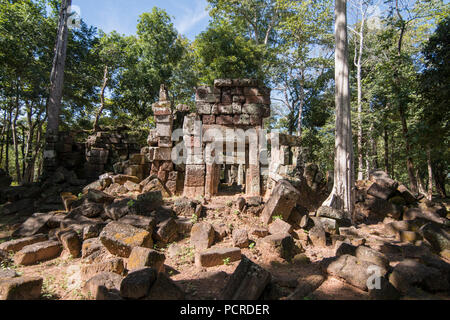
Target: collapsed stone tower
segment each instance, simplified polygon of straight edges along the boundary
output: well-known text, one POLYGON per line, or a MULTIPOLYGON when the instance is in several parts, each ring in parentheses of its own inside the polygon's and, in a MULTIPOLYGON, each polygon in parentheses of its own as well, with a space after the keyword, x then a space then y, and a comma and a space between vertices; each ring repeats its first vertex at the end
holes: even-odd
POLYGON ((186 116, 184 120, 184 143, 187 151, 184 187, 184 195, 188 197, 213 196, 218 194, 222 168, 234 178, 235 182, 245 186, 246 195, 261 195, 263 188, 261 182, 261 165, 260 158, 262 153, 267 154, 267 150, 261 148, 261 140, 263 125, 263 119, 270 116, 270 90, 254 80, 243 79, 233 80, 216 80, 213 87, 198 87, 196 93, 196 99, 197 113, 186 116), (244 147, 239 149, 239 144, 244 147), (249 135, 248 129, 252 129, 249 135))

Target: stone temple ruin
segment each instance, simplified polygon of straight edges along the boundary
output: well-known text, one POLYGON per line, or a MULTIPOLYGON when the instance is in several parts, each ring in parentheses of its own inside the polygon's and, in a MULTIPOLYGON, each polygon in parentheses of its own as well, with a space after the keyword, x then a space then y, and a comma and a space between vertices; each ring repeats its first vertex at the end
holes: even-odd
POLYGON ((270 90, 253 80, 216 80, 213 87, 198 87, 196 93, 196 113, 189 113, 187 106, 179 105, 174 112, 172 104, 168 99, 167 91, 162 85, 160 101, 153 105, 156 127, 150 134, 148 140, 149 146, 142 149, 140 155, 131 155, 127 168, 119 172, 142 178, 143 171, 158 177, 172 195, 182 195, 192 198, 197 198, 201 196, 211 197, 218 194, 221 180, 227 183, 241 187, 245 194, 251 196, 263 196, 268 188, 288 174, 289 170, 296 167, 297 158, 294 149, 300 147, 301 143, 298 137, 283 135, 270 135, 269 141, 274 141, 270 160, 268 159, 267 138, 263 131, 263 120, 270 116, 270 90))
MULTIPOLYGON (((0 264, 39 268, 52 275, 52 264, 39 264, 53 259, 73 257, 66 270, 77 270, 74 280, 82 291, 98 300, 180 300, 184 299, 261 300, 320 298, 337 279, 345 283, 344 294, 358 288, 358 297, 374 299, 396 299, 403 297, 449 292, 449 217, 445 206, 416 197, 404 186, 381 171, 372 172, 368 181, 358 181, 356 185, 357 200, 354 221, 349 221, 343 211, 321 206, 334 183, 320 171, 318 166, 308 162, 308 152, 299 137, 273 132, 267 134, 263 127, 264 119, 270 115, 270 90, 252 80, 216 80, 213 87, 197 87, 195 113, 186 105, 173 106, 166 88, 162 85, 159 101, 153 105, 156 128, 150 132, 144 147, 146 137, 134 136, 128 128, 116 128, 112 131, 97 132, 80 143, 74 133, 59 133, 54 174, 38 183, 13 188, 8 174, 0 169, 0 215, 21 219, 8 231, 14 239, 0 244, 0 264), (373 289, 368 283, 374 266, 381 276, 381 289, 373 289), (203 278, 209 268, 228 271, 203 278), (299 279, 306 269, 314 274, 299 279), (419 270, 418 275, 411 278, 411 270, 419 270), (193 281, 203 284, 192 289, 193 281), (411 291, 412 286, 424 291, 411 291)), ((22 277, 13 270, 0 270, 0 299, 38 299, 42 293, 43 277, 22 277)), ((331 298, 336 298, 334 289, 331 298)))

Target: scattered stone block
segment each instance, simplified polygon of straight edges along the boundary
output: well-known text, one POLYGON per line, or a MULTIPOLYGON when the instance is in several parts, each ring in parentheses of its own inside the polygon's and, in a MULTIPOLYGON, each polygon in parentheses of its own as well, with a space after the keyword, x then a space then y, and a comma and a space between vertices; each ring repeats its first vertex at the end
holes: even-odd
POLYGON ((265 228, 256 228, 252 231, 252 235, 257 236, 259 238, 264 238, 268 236, 269 234, 269 230, 265 228))
POLYGON ((158 229, 155 235, 156 240, 157 240, 166 244, 170 243, 176 240, 178 236, 178 226, 175 220, 176 219, 171 218, 167 220, 162 222, 158 225, 158 229))
POLYGON ((127 267, 130 270, 134 270, 141 269, 146 267, 150 267, 154 269, 158 273, 164 272, 164 262, 166 258, 164 254, 160 253, 157 251, 147 248, 139 247, 135 247, 132 251, 128 260, 127 267))
POLYGON ((130 214, 120 219, 119 220, 120 223, 127 224, 135 227, 140 229, 144 229, 150 233, 154 233, 153 232, 156 227, 156 219, 152 217, 147 217, 135 215, 130 214))
POLYGON ((94 238, 86 240, 85 240, 82 245, 82 258, 84 259, 88 257, 94 253, 99 251, 103 249, 104 247, 101 242, 99 238, 94 238))
POLYGON ((69 252, 72 257, 72 258, 76 258, 80 257, 81 253, 82 245, 81 239, 75 231, 71 229, 67 230, 63 230, 57 233, 57 236, 59 240, 62 244, 64 249, 68 252, 69 252))
POLYGON ((83 281, 87 281, 96 275, 100 273, 108 272, 109 273, 115 273, 119 275, 123 275, 125 270, 123 259, 119 258, 114 258, 106 261, 94 264, 86 264, 81 266, 81 277, 83 281))
POLYGON ((233 238, 233 245, 236 247, 243 249, 248 248, 250 244, 250 240, 249 239, 247 230, 241 229, 234 229, 233 232, 232 236, 233 238))
POLYGON ((37 263, 54 259, 60 256, 62 250, 60 242, 55 241, 47 241, 33 244, 25 247, 20 251, 15 254, 14 258, 14 262, 18 265, 22 265, 26 266, 33 265, 37 263))
POLYGON ((291 295, 287 297, 287 300, 303 300, 316 290, 324 283, 326 279, 324 276, 320 275, 311 275, 298 281, 298 285, 296 289, 291 295))
POLYGON ((443 273, 435 268, 426 266, 414 260, 408 259, 401 262, 395 266, 389 278, 390 283, 399 291, 403 294, 407 294, 413 287, 418 287, 430 292, 437 292, 441 291, 444 292, 449 290, 448 274, 443 273))
POLYGON ((295 244, 292 236, 288 234, 275 234, 266 237, 258 241, 258 246, 261 250, 275 253, 278 256, 290 262, 295 255, 295 244))
POLYGON ((349 243, 341 241, 337 241, 335 245, 335 254, 336 256, 349 255, 356 255, 356 253, 357 247, 349 243))
POLYGON ((150 289, 156 280, 157 274, 155 270, 151 268, 145 268, 143 269, 137 270, 130 273, 123 279, 120 285, 120 293, 123 298, 130 299, 135 299, 135 300, 143 298, 148 295, 150 289))
POLYGON ((195 224, 192 228, 191 233, 191 237, 190 241, 193 246, 198 250, 204 250, 210 248, 214 244, 215 236, 215 232, 213 226, 205 222, 195 224))
POLYGON ((432 223, 430 223, 423 226, 420 230, 421 235, 428 241, 437 252, 441 252, 445 250, 450 250, 450 237, 449 233, 439 226, 432 223))
POLYGON ((43 280, 42 278, 32 277, 22 277, 18 278, 14 278, 10 279, 0 280, 0 300, 38 300, 41 295, 43 280))
POLYGON ((109 272, 103 272, 98 274, 86 282, 85 286, 83 288, 83 293, 86 295, 90 295, 96 300, 120 300, 120 285, 123 278, 122 276, 115 273, 109 272))
POLYGON ((214 248, 201 252, 197 252, 195 259, 195 263, 197 267, 206 267, 206 268, 224 265, 226 261, 230 263, 241 260, 241 250, 238 248, 214 248))
POLYGON ((152 285, 149 293, 145 298, 145 300, 160 301, 179 301, 185 299, 185 294, 183 290, 177 285, 176 285, 174 281, 164 274, 160 273, 157 277, 156 281, 152 285))
POLYGON ((134 247, 141 247, 152 248, 153 242, 151 235, 148 231, 136 228, 130 225, 117 222, 112 222, 103 229, 99 239, 109 252, 117 256, 127 258, 130 256, 131 252, 134 247))
MULTIPOLYGON (((343 255, 334 260, 328 265, 327 270, 328 274, 340 278, 344 280, 348 283, 364 291, 368 291, 368 279, 375 274, 371 271, 374 267, 373 263, 365 261, 362 261, 355 257, 348 255, 343 255)), ((385 276, 387 272, 384 268, 378 267, 378 270, 381 276, 385 276)))
POLYGON ((22 224, 12 235, 15 238, 29 237, 38 234, 45 234, 48 230, 47 223, 54 214, 52 213, 35 213, 22 224))
POLYGON ((220 296, 220 300, 241 300, 254 301, 259 299, 262 295, 264 291, 271 281, 271 274, 267 271, 244 256, 238 267, 228 281, 220 296))
POLYGON ((293 230, 292 226, 288 223, 282 220, 278 219, 274 220, 269 226, 269 233, 273 235, 274 234, 290 234, 293 230))
POLYGON ((326 233, 323 227, 319 225, 316 225, 310 230, 308 235, 310 240, 314 246, 322 247, 326 247, 327 246, 326 233))
POLYGON ((355 252, 356 257, 360 260, 369 262, 382 267, 387 270, 389 267, 390 262, 389 262, 388 258, 384 254, 373 249, 365 246, 361 246, 356 249, 356 254, 355 252))
POLYGON ((286 180, 279 181, 266 205, 261 215, 262 223, 268 224, 272 221, 273 217, 277 216, 281 216, 284 221, 288 221, 292 211, 296 204, 298 199, 300 196, 300 192, 295 188, 286 180))
POLYGON ((41 242, 44 242, 48 240, 48 236, 43 234, 38 234, 33 236, 15 240, 10 241, 0 244, 0 250, 3 250, 7 252, 13 252, 15 253, 21 250, 26 246, 41 242))

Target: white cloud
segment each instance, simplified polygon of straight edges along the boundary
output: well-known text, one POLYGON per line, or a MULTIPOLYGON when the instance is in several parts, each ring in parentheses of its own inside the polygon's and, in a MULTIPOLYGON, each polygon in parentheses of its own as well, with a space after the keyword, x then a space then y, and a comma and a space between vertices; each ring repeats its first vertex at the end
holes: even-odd
POLYGON ((175 24, 175 26, 180 33, 184 34, 192 29, 196 25, 201 21, 208 17, 209 13, 207 10, 207 5, 206 1, 200 0, 195 0, 195 7, 186 7, 182 9, 184 13, 183 17, 178 20, 175 24))

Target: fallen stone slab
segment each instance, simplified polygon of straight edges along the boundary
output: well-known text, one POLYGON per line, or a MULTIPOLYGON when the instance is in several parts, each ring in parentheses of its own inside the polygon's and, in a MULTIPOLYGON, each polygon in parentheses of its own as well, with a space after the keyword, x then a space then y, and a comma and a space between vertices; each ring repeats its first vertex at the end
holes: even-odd
POLYGON ((10 279, 0 280, 0 300, 38 300, 41 295, 43 280, 42 278, 34 277, 22 277, 18 278, 14 278, 10 279))
POLYGON ((344 280, 348 283, 364 291, 368 291, 368 282, 369 278, 376 274, 380 276, 385 276, 387 273, 387 271, 381 267, 377 266, 370 262, 359 260, 358 258, 348 255, 344 255, 337 258, 334 258, 331 263, 327 266, 327 272, 331 275, 344 280))
POLYGON ((271 252, 284 259, 290 262, 295 255, 295 244, 293 238, 290 234, 275 234, 266 237, 257 241, 258 248, 259 248, 263 251, 271 252))
POLYGON ((261 215, 262 222, 267 225, 272 221, 273 217, 280 216, 282 217, 284 221, 288 221, 294 207, 295 207, 300 196, 300 192, 287 181, 285 180, 280 180, 274 189, 270 198, 266 204, 263 211, 261 215))
POLYGON ((105 204, 110 203, 113 201, 114 201, 114 197, 113 197, 102 191, 99 190, 89 189, 85 197, 89 202, 92 202, 101 204, 105 204))
POLYGON ((259 238, 264 238, 268 236, 269 234, 269 230, 266 228, 255 228, 254 230, 253 228, 252 235, 253 235, 259 238))
POLYGON ((149 232, 149 233, 153 233, 153 232, 156 227, 156 219, 152 217, 147 217, 135 215, 128 215, 118 220, 120 221, 118 222, 131 225, 137 228, 143 229, 149 232))
POLYGON ((443 229, 439 226, 432 223, 430 223, 423 226, 420 230, 420 234, 432 245, 433 249, 437 251, 437 252, 441 252, 445 250, 450 250, 450 234, 443 229))
POLYGON ((131 204, 134 204, 134 200, 130 199, 117 199, 112 202, 112 203, 105 205, 105 215, 109 218, 116 221, 121 219, 123 217, 131 213, 131 204))
POLYGON ((132 251, 128 260, 127 267, 128 270, 135 270, 144 268, 149 267, 153 268, 158 274, 164 271, 164 263, 166 258, 165 255, 157 251, 147 248, 139 247, 135 247, 132 251))
POLYGON ((110 253, 117 256, 127 258, 130 256, 131 252, 134 247, 141 247, 152 248, 153 242, 151 234, 145 230, 133 227, 133 226, 117 222, 110 222, 103 230, 100 236, 101 242, 110 253))
POLYGON ((311 229, 309 231, 308 236, 311 242, 314 246, 321 247, 326 247, 327 245, 326 233, 324 228, 320 225, 316 225, 311 229))
POLYGON ((18 238, 29 237, 38 234, 44 234, 48 232, 47 222, 53 217, 54 213, 35 213, 22 224, 12 235, 14 238, 18 238))
POLYGON ((372 263, 381 267, 382 267, 387 270, 389 267, 390 262, 389 262, 388 258, 384 254, 373 249, 365 246, 359 246, 356 250, 355 255, 358 259, 364 261, 372 263))
POLYGON ((149 293, 144 300, 163 301, 174 301, 185 300, 185 293, 174 281, 164 274, 160 273, 157 277, 156 281, 152 285, 149 293))
POLYGON ((78 233, 71 229, 66 229, 68 230, 63 230, 59 231, 56 235, 59 240, 62 244, 64 249, 70 254, 72 258, 76 258, 80 257, 82 248, 82 242, 79 236, 78 237, 78 233))
POLYGON ((350 255, 356 255, 356 253, 357 247, 352 245, 353 244, 343 241, 337 241, 335 245, 335 256, 350 255))
POLYGON ((288 223, 280 219, 276 219, 276 220, 272 222, 269 226, 269 233, 273 235, 274 234, 289 234, 293 231, 293 227, 288 223))
POLYGON ((448 273, 444 273, 435 268, 427 266, 415 260, 408 259, 401 262, 395 266, 389 278, 390 283, 399 291, 404 294, 406 294, 413 288, 419 288, 429 292, 446 292, 450 289, 449 282, 448 273))
POLYGON ((175 221, 178 227, 178 233, 185 235, 189 235, 191 233, 194 223, 193 225, 192 219, 186 218, 177 218, 175 221))
POLYGON ((166 244, 170 243, 176 240, 178 236, 178 226, 174 218, 170 218, 158 224, 157 231, 154 235, 156 240, 166 244))
POLYGON ((36 243, 43 242, 48 240, 48 236, 44 234, 38 234, 33 236, 15 240, 10 241, 0 244, 0 250, 3 250, 7 252, 13 252, 15 253, 21 250, 25 247, 36 243))
POLYGON ((449 225, 449 220, 441 217, 436 213, 429 211, 424 211, 420 209, 416 208, 410 208, 405 212, 403 216, 403 220, 411 221, 412 220, 428 220, 429 222, 433 222, 437 224, 444 225, 449 225))
POLYGON ((305 298, 316 290, 325 282, 326 278, 322 275, 312 275, 305 278, 299 279, 297 288, 296 289, 290 296, 288 296, 286 300, 304 300, 305 298))
POLYGON ((249 239, 247 230, 243 229, 234 229, 232 235, 233 241, 233 245, 236 247, 243 249, 248 248, 250 244, 250 240, 249 239))
POLYGON ((92 296, 96 300, 121 300, 120 291, 120 285, 122 281, 123 277, 115 273, 109 272, 104 272, 98 274, 86 282, 83 288, 83 294, 92 296))
POLYGON ((123 298, 130 299, 135 299, 135 300, 143 298, 148 295, 150 289, 156 280, 157 274, 155 270, 151 268, 145 268, 143 269, 137 270, 130 273, 123 279, 120 285, 120 293, 123 298))
POLYGON ((99 236, 103 229, 107 224, 105 223, 100 223, 98 224, 85 226, 83 229, 82 234, 82 238, 84 241, 87 240, 99 237, 99 236))
POLYGON ((140 183, 140 187, 141 187, 143 192, 147 193, 148 192, 158 191, 161 192, 161 193, 164 198, 168 198, 172 196, 170 192, 159 179, 155 176, 150 176, 150 177, 146 179, 140 183))
POLYGON ((25 265, 23 266, 33 265, 37 263, 46 261, 54 259, 60 256, 62 249, 60 242, 55 241, 47 241, 33 244, 25 247, 20 251, 15 254, 14 258, 14 262, 18 265, 25 265))
POLYGON ((329 207, 321 206, 317 211, 317 217, 324 217, 329 218, 340 221, 340 220, 344 220, 346 219, 346 215, 344 211, 343 210, 339 210, 329 207))
POLYGON ((270 284, 272 278, 269 272, 258 265, 249 260, 247 257, 243 256, 240 264, 228 281, 220 296, 220 300, 239 300, 254 301, 259 299, 268 285, 270 284))
POLYGON ((198 250, 204 250, 210 248, 214 244, 215 236, 215 230, 211 224, 204 222, 197 223, 192 227, 190 243, 198 250))
POLYGON ((330 234, 332 235, 337 234, 338 231, 340 226, 337 220, 331 218, 321 217, 311 217, 315 225, 321 226, 325 231, 325 232, 330 234))
POLYGON ((377 198, 384 200, 388 200, 395 193, 396 189, 394 189, 387 187, 381 185, 375 182, 371 186, 366 193, 377 198))
POLYGON ((123 185, 128 181, 130 181, 136 183, 140 183, 140 179, 138 177, 125 175, 119 174, 121 175, 116 175, 112 177, 113 183, 123 185))
POLYGON ((95 218, 100 216, 104 211, 104 205, 100 203, 86 202, 84 202, 81 206, 77 207, 72 210, 71 211, 72 214, 77 214, 82 215, 88 218, 95 218))
POLYGON ((385 188, 390 189, 395 191, 398 187, 399 183, 391 178, 386 172, 382 171, 372 171, 370 174, 370 178, 369 176, 370 181, 374 182, 385 188))
POLYGON ((106 261, 94 264, 86 264, 81 266, 81 277, 84 282, 88 280, 100 273, 106 272, 115 273, 119 275, 123 275, 125 270, 123 259, 119 258, 114 258, 116 259, 111 259, 106 261))
POLYGON ((104 247, 101 242, 99 238, 93 238, 91 239, 85 240, 82 245, 82 257, 83 259, 86 258, 96 252, 100 250, 104 247))
POLYGON ((202 252, 197 252, 195 258, 195 263, 197 267, 206 267, 206 268, 218 266, 223 265, 227 262, 232 263, 241 260, 241 256, 242 256, 240 248, 213 248, 202 252))

